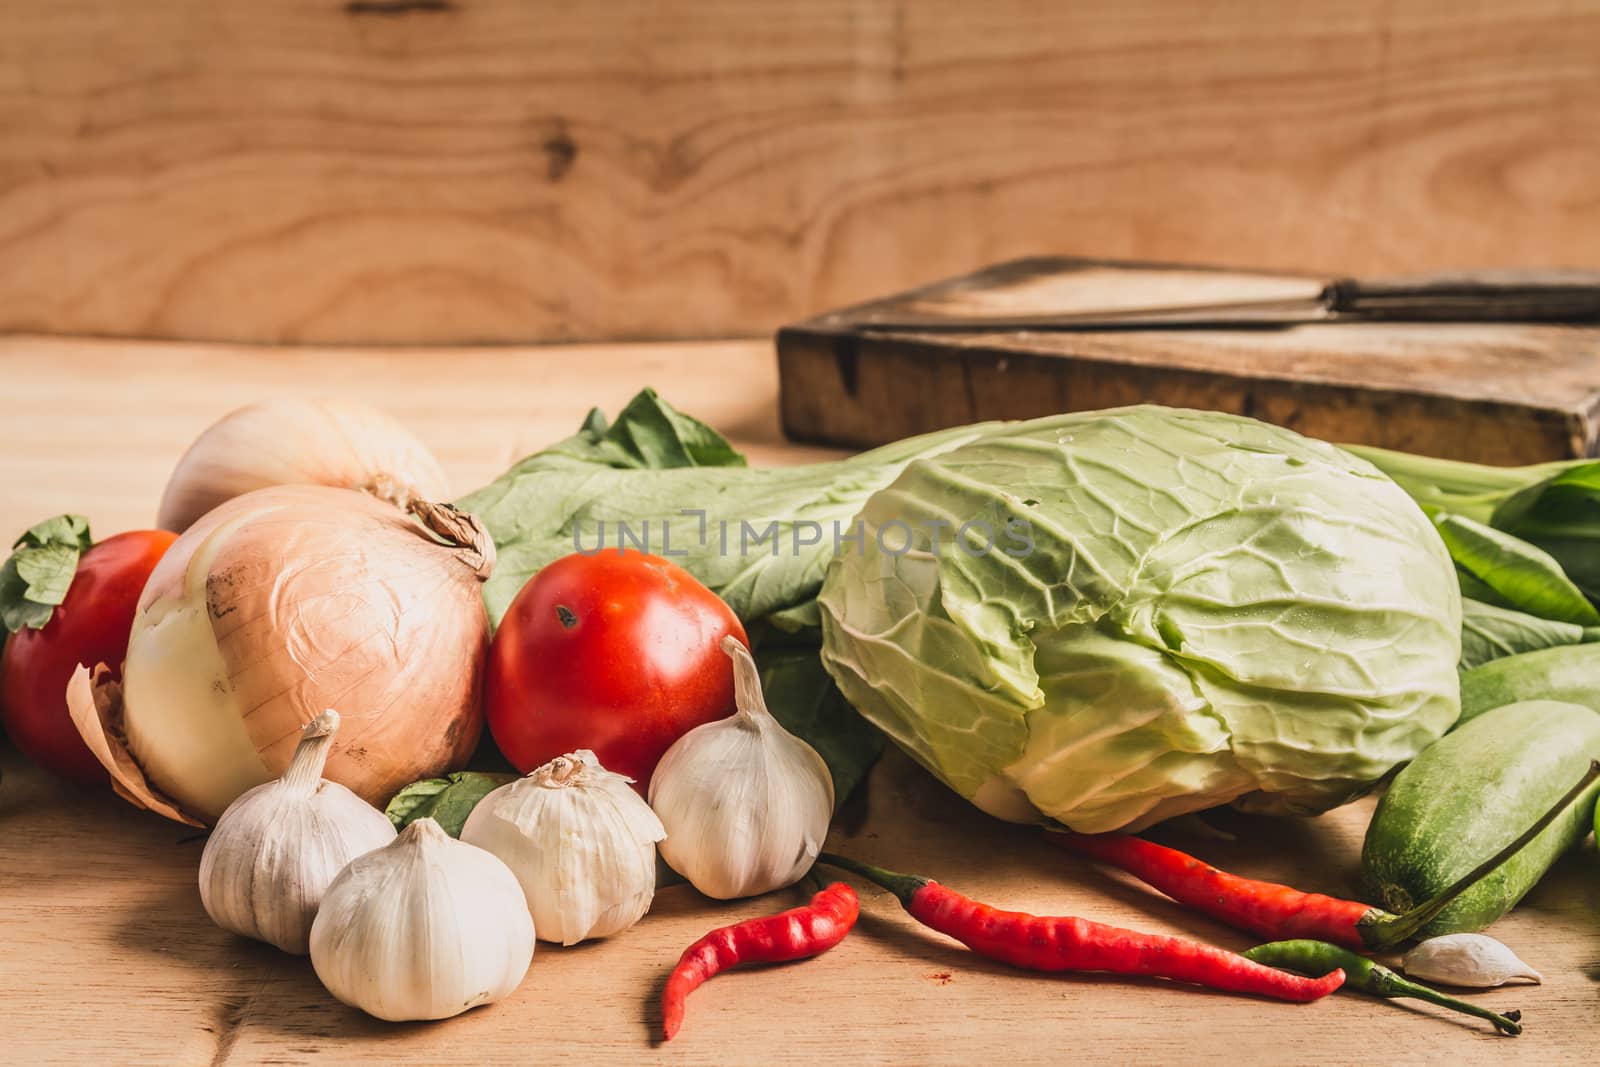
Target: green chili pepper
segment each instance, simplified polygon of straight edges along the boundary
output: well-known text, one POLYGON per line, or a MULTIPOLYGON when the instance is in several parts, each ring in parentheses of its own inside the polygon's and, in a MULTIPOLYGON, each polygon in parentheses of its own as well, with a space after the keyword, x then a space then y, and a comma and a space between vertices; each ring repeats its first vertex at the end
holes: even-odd
POLYGON ((1520 1010, 1498 1014, 1407 979, 1390 969, 1354 952, 1330 943, 1313 940, 1287 940, 1260 945, 1243 953, 1244 957, 1261 964, 1305 975, 1319 975, 1340 967, 1346 974, 1345 989, 1356 989, 1381 998, 1415 998, 1490 1021, 1499 1032, 1514 1037, 1522 1032, 1520 1010))

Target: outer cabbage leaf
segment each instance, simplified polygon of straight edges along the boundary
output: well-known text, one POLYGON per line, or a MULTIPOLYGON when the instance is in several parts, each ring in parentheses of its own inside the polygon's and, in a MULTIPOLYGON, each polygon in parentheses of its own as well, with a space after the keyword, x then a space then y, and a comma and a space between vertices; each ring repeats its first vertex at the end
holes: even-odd
POLYGON ((820 598, 825 663, 855 707, 924 765, 987 811, 1018 821, 1050 816, 1086 833, 1135 826, 1230 801, 1263 810, 1319 811, 1348 800, 1445 732, 1457 716, 1461 609, 1453 565, 1430 521, 1402 490, 1367 463, 1333 447, 1243 417, 1146 407, 1056 417, 997 428, 965 446, 914 462, 863 507, 867 543, 833 559, 820 598), (970 526, 967 548, 931 536, 973 520, 999 531, 1025 521, 1033 551, 1009 543, 982 554, 980 531, 970 526))

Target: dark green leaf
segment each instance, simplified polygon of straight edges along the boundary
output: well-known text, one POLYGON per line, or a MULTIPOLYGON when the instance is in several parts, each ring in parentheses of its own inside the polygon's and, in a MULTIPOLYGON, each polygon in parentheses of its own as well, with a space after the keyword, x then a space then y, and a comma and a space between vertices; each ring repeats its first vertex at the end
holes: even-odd
POLYGON ((14 544, 13 548, 30 547, 40 548, 58 544, 72 547, 85 552, 92 544, 88 522, 84 516, 65 514, 45 520, 26 531, 14 544))
POLYGON ((1462 652, 1460 668, 1466 670, 1503 657, 1546 648, 1600 640, 1600 630, 1542 618, 1468 598, 1463 600, 1462 652))
POLYGON ((449 774, 443 778, 427 779, 405 786, 390 802, 384 811, 397 828, 402 829, 419 818, 432 817, 451 837, 458 837, 470 812, 491 791, 517 778, 515 774, 466 771, 449 774))
POLYGON ((393 796, 385 809, 385 813, 394 824, 397 830, 402 828, 415 818, 427 813, 438 794, 450 786, 450 778, 441 777, 419 780, 406 786, 393 796))
POLYGON ((36 548, 20 550, 14 554, 18 576, 28 585, 24 595, 37 604, 58 605, 64 600, 76 569, 80 554, 76 547, 58 543, 36 548))
POLYGON ((15 555, 0 566, 0 622, 6 633, 15 633, 25 626, 37 629, 42 628, 48 621, 53 611, 53 605, 37 603, 27 597, 28 582, 18 574, 15 555))
POLYGON ((1457 565, 1456 573, 1464 605, 1468 599, 1510 611, 1502 597, 1492 588, 1472 574, 1457 565))
POLYGON ((678 411, 660 399, 654 390, 645 389, 626 406, 606 432, 606 439, 617 443, 639 458, 641 466, 656 469, 679 467, 745 466, 745 459, 719 433, 704 423, 678 411))
POLYGON ((1600 461, 1588 461, 1569 466, 1510 495, 1494 508, 1489 524, 1532 540, 1541 540, 1547 537, 1600 537, 1600 461))
POLYGON ((817 646, 809 644, 757 645, 756 657, 761 670, 763 690, 770 712, 785 728, 811 745, 829 767, 835 789, 835 809, 841 806, 879 758, 883 745, 883 736, 850 706, 822 665, 817 646))
POLYGON ((580 428, 579 434, 597 441, 603 438, 609 423, 600 407, 595 407, 590 410, 580 428))
POLYGON ((1441 513, 1435 523, 1456 565, 1494 591, 1505 605, 1543 618, 1585 626, 1600 626, 1600 614, 1564 572, 1559 563, 1545 551, 1517 537, 1461 516, 1441 513))
POLYGON ((713 428, 673 408, 648 387, 635 396, 610 424, 598 408, 592 409, 577 434, 547 451, 618 469, 645 469, 656 470, 695 467, 745 466, 745 459, 713 428))
POLYGON ((16 632, 25 626, 37 629, 47 625, 54 607, 64 600, 81 556, 92 544, 87 520, 81 516, 63 515, 42 522, 26 531, 14 544, 15 550, 0 568, 0 623, 7 632, 16 632))
POLYGON ((1494 524, 1541 547, 1559 561, 1569 577, 1593 603, 1600 605, 1600 461, 1569 469, 1509 501, 1495 512, 1494 524))
POLYGON ((1570 579, 1582 590, 1592 603, 1600 605, 1600 534, 1589 538, 1554 538, 1541 540, 1541 546, 1559 562, 1570 579))

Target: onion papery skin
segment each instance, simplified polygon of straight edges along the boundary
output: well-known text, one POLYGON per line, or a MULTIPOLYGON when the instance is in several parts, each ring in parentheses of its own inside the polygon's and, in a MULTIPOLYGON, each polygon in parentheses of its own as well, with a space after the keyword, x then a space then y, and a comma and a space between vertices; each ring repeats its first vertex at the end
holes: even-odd
POLYGON ((180 533, 220 504, 251 491, 278 485, 305 484, 365 490, 403 508, 413 499, 442 500, 452 497, 445 475, 432 453, 394 418, 366 404, 347 400, 286 398, 254 404, 233 411, 203 431, 178 462, 168 482, 158 510, 157 527, 180 533))
POLYGON ((493 565, 493 546, 477 520, 443 506, 419 505, 432 528, 465 543, 444 544, 417 519, 363 492, 315 486, 281 486, 243 494, 208 513, 187 530, 153 573, 140 600, 125 665, 121 730, 148 789, 205 823, 212 823, 238 794, 283 774, 305 723, 332 706, 344 721, 323 773, 380 808, 403 784, 463 766, 482 731, 482 670, 490 633, 480 587, 493 565), (181 641, 164 637, 176 621, 185 631, 181 641))

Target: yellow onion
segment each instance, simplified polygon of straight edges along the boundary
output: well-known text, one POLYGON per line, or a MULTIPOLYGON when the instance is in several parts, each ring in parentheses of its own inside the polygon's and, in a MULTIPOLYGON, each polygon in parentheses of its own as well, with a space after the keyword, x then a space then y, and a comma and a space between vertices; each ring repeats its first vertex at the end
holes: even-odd
POLYGON ((490 630, 479 587, 494 566, 494 546, 478 519, 448 506, 414 502, 410 515, 365 493, 323 487, 284 486, 245 493, 207 514, 178 539, 151 575, 136 612, 120 687, 80 666, 67 694, 75 724, 125 797, 175 819, 209 825, 239 795, 284 773, 304 725, 330 706, 340 707, 344 722, 322 774, 380 807, 404 784, 458 767, 470 756, 482 731, 481 676, 490 630))
POLYGON ((205 430, 179 461, 163 494, 156 525, 180 533, 213 508, 246 492, 277 485, 322 485, 367 491, 402 508, 414 499, 441 500, 451 496, 444 474, 428 449, 390 416, 367 405, 351 401, 286 399, 255 404, 232 412, 205 430))

